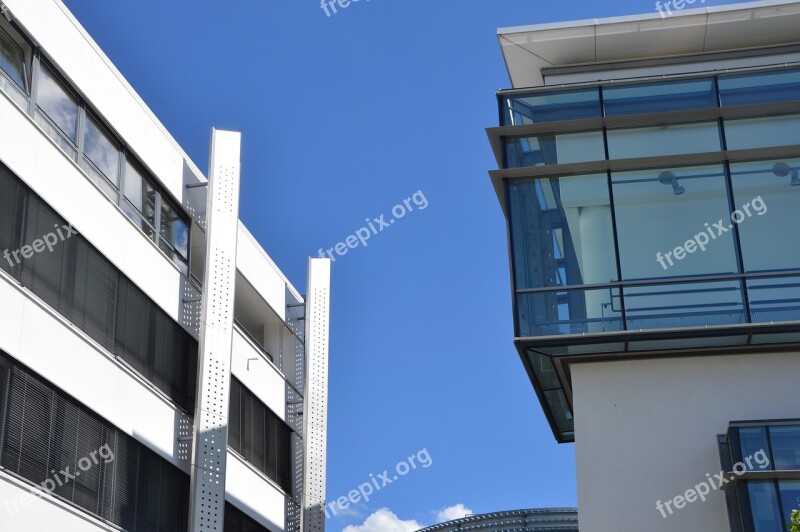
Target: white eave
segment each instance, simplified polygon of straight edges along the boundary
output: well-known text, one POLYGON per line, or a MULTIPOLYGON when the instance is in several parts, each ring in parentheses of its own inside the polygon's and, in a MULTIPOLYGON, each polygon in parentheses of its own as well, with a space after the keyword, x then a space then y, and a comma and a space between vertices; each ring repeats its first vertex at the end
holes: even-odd
POLYGON ((498 36, 513 88, 544 86, 542 69, 607 62, 660 58, 683 55, 737 50, 747 48, 800 43, 800 0, 771 0, 739 4, 679 10, 671 9, 672 15, 663 18, 656 10, 649 14, 505 28, 498 29, 498 36))

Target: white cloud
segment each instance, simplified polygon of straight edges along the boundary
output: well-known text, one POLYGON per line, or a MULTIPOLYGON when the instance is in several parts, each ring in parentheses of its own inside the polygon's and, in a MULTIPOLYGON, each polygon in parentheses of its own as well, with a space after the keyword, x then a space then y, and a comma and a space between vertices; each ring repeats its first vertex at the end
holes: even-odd
POLYGON ((404 521, 387 508, 383 508, 371 514, 361 525, 351 525, 344 528, 343 532, 414 532, 424 527, 413 520, 404 521))
POLYGON ((437 523, 441 523, 465 517, 475 513, 471 510, 460 503, 458 504, 444 508, 437 512, 437 523))

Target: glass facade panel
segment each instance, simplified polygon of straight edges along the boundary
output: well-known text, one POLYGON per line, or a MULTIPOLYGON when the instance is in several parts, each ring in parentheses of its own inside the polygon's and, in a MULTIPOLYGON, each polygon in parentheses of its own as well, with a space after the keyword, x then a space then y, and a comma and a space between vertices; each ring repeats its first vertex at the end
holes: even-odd
POLYGON ((794 480, 784 480, 779 482, 779 488, 781 501, 784 514, 784 522, 785 526, 782 530, 786 530, 790 521, 791 511, 800 509, 800 481, 794 480))
POLYGON ((617 274, 607 177, 604 173, 594 175, 522 180, 509 183, 510 220, 514 253, 516 289, 604 283, 617 280, 617 274))
POLYGON ((694 283, 627 287, 623 290, 628 329, 650 329, 696 327, 745 323, 747 320, 739 281, 694 283))
POLYGON ((727 146, 729 150, 761 148, 800 144, 800 115, 789 115, 729 120, 724 120, 724 127, 727 146))
POLYGON ((517 294, 517 303, 519 330, 519 336, 545 336, 571 334, 613 332, 622 330, 622 325, 619 290, 614 288, 606 288, 591 290, 570 290, 517 294))
POLYGON ((731 164, 731 174, 735 203, 742 214, 738 228, 740 236, 745 271, 766 271, 792 269, 800 266, 800 246, 786 246, 782 244, 796 239, 795 228, 800 226, 800 158, 763 161, 731 164))
POLYGON ((130 218, 134 220, 151 239, 155 238, 156 191, 151 181, 128 160, 125 167, 124 188, 124 194, 127 201, 122 208, 130 218))
POLYGON ((800 100, 800 70, 789 70, 787 71, 752 73, 730 76, 720 76, 718 83, 722 106, 731 106, 785 101, 800 100))
POLYGON ((84 144, 83 148, 85 157, 101 172, 103 176, 114 185, 118 187, 119 181, 119 166, 120 150, 118 146, 98 123, 93 117, 87 115, 83 138, 84 138, 84 144))
POLYGON ((37 105, 67 139, 77 145, 79 105, 77 100, 46 66, 42 65, 39 70, 37 97, 37 105))
POLYGON ((752 517, 753 532, 782 532, 784 529, 778 503, 778 497, 776 491, 774 482, 770 481, 762 482, 755 482, 751 481, 747 483, 747 489, 752 517))
POLYGON ((653 83, 609 87, 603 86, 603 96, 605 116, 613 116, 707 108, 717 107, 717 98, 713 78, 704 79, 665 81, 653 83))
POLYGON ((508 138, 505 142, 506 166, 510 168, 516 167, 535 166, 605 160, 605 151, 602 132, 595 131, 571 134, 559 134, 508 138))
POLYGON ((544 391, 545 398, 555 419, 558 430, 563 434, 571 434, 574 430, 574 421, 570 405, 563 390, 553 390, 551 391, 544 391))
MULTIPOLYGON (((735 454, 731 460, 735 462, 742 462, 744 458, 753 456, 758 452, 763 451, 769 455, 769 444, 767 438, 766 427, 742 427, 737 429, 739 441, 739 449, 734 449, 735 454)), ((770 463, 769 467, 763 469, 773 469, 773 463, 770 463)))
POLYGON ((176 251, 184 261, 188 256, 188 224, 178 212, 178 210, 170 204, 166 198, 162 198, 160 224, 161 241, 167 245, 161 248, 170 256, 176 251))
POLYGON ((23 51, 17 43, 0 27, 0 69, 15 83, 23 90, 26 88, 25 77, 25 59, 23 51))
POLYGON ((622 276, 624 280, 674 277, 684 275, 732 273, 738 271, 733 235, 729 226, 730 218, 724 172, 721 166, 661 169, 612 173, 612 182, 622 276))
POLYGON ((529 350, 528 353, 529 360, 538 381, 540 387, 544 390, 553 390, 562 388, 560 380, 554 367, 551 358, 535 351, 529 350))
MULTIPOLYGON (((770 440, 772 444, 773 463, 775 470, 800 470, 800 425, 794 426, 769 426, 770 440)), ((795 508, 800 510, 800 505, 795 508)))
POLYGON ((547 92, 505 97, 504 102, 503 125, 518 125, 586 118, 601 117, 601 108, 598 88, 553 92, 547 92))
POLYGON ((753 279, 747 281, 747 287, 750 304, 752 321, 758 323, 778 322, 800 320, 800 278, 796 277, 781 278, 753 279))
POLYGON ((640 157, 666 156, 693 153, 718 152, 721 148, 720 141, 719 128, 716 122, 687 124, 673 124, 654 127, 642 127, 611 130, 607 131, 609 159, 620 159, 640 157))

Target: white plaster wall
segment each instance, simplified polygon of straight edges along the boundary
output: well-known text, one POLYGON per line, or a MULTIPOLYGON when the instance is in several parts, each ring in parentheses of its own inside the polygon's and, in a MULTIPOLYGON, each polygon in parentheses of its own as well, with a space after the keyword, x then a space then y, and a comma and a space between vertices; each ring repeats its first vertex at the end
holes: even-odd
POLYGON ((728 518, 723 493, 713 491, 705 502, 695 501, 664 519, 656 507, 656 502, 672 499, 721 470, 716 436, 726 432, 729 422, 734 420, 796 418, 800 413, 800 388, 796 385, 800 371, 800 353, 767 353, 710 357, 693 357, 575 364, 571 367, 574 399, 580 532, 623 532, 645 530, 652 532, 728 532, 728 518))

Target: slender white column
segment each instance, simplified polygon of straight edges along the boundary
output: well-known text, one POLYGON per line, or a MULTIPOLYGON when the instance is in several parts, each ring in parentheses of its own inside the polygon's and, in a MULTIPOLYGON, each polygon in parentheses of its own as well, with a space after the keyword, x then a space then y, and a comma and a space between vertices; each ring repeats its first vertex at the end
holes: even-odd
POLYGON ((212 137, 207 205, 206 264, 204 276, 202 306, 191 476, 190 532, 221 532, 224 526, 225 485, 232 344, 238 225, 241 133, 213 130, 212 137))
POLYGON ((304 402, 304 434, 305 460, 301 520, 301 532, 323 532, 325 527, 326 467, 327 400, 328 390, 328 357, 331 265, 330 259, 310 258, 308 265, 308 274, 306 300, 305 335, 306 357, 306 380, 304 402))

